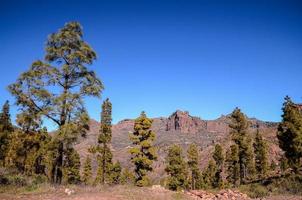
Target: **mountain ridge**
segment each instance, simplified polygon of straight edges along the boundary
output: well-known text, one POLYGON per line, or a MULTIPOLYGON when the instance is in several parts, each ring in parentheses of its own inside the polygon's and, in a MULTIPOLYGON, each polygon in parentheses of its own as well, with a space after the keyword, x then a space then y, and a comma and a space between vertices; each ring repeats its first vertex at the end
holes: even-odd
MULTIPOLYGON (((221 143, 226 149, 231 143, 231 139, 228 125, 230 121, 229 115, 224 115, 214 120, 204 120, 199 117, 191 116, 188 111, 177 110, 167 117, 159 117, 153 118, 152 130, 156 132, 156 139, 154 143, 158 150, 158 159, 154 164, 154 172, 152 176, 156 180, 160 177, 165 175, 164 170, 166 152, 168 147, 173 144, 179 144, 183 148, 185 152, 190 144, 193 143, 197 144, 201 151, 200 156, 200 164, 201 168, 205 166, 213 150, 213 146, 217 143, 221 143)), ((129 149, 132 145, 129 139, 129 132, 133 131, 134 121, 136 119, 125 119, 120 121, 112 126, 112 138, 111 147, 113 154, 115 160, 119 160, 123 167, 131 167, 129 149)), ((252 138, 253 138, 258 128, 269 145, 270 158, 274 160, 278 160, 281 150, 279 149, 276 134, 278 123, 274 122, 261 121, 255 118, 247 118, 249 122, 249 132, 252 138)), ((97 139, 99 132, 100 123, 95 120, 90 120, 90 129, 85 138, 81 138, 75 146, 81 157, 81 162, 84 162, 85 157, 88 155, 88 149, 89 147, 97 144, 97 139)), ((93 167, 96 170, 97 164, 94 160, 93 167)))

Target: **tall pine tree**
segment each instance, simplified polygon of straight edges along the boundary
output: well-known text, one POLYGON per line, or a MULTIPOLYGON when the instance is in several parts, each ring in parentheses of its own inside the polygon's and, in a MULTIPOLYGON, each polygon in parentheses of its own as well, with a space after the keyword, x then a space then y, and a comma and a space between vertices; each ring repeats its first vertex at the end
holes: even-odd
POLYGON ((212 188, 214 187, 215 177, 215 175, 217 171, 217 166, 214 160, 212 159, 210 159, 207 167, 204 169, 203 174, 204 187, 207 189, 212 188))
POLYGON ((167 185, 170 190, 179 190, 186 189, 188 186, 188 174, 187 165, 184 159, 182 149, 179 145, 171 145, 168 150, 168 154, 166 158, 166 162, 167 164, 165 170, 169 176, 167 180, 167 185))
POLYGON ((226 174, 227 174, 226 178, 229 183, 234 186, 238 186, 239 185, 240 175, 239 155, 238 145, 234 144, 233 144, 227 152, 226 155, 226 174))
POLYGON ((268 167, 268 162, 267 149, 267 145, 263 138, 258 129, 257 130, 257 131, 254 143, 255 164, 255 168, 258 175, 261 178, 265 177, 266 173, 267 175, 268 167))
POLYGON ((249 124, 245 116, 238 107, 232 112, 231 117, 231 122, 229 125, 230 129, 231 127, 231 132, 232 138, 236 145, 238 145, 238 150, 240 173, 240 183, 243 183, 248 177, 252 177, 253 176, 255 171, 254 166, 254 162, 252 146, 252 142, 248 135, 248 130, 249 124))
POLYGON ((145 186, 149 184, 149 179, 147 173, 153 170, 152 165, 153 161, 157 159, 156 149, 153 145, 155 138, 155 133, 151 129, 152 124, 152 120, 146 116, 145 112, 142 112, 140 116, 135 120, 134 125, 134 132, 130 134, 130 139, 134 146, 130 150, 132 163, 135 165, 135 170, 136 179, 135 181, 137 186, 145 186))
POLYGON ((109 146, 111 142, 112 136, 112 129, 111 131, 112 125, 112 104, 109 100, 108 98, 102 103, 101 122, 100 133, 98 138, 98 142, 97 151, 99 153, 98 158, 98 170, 97 179, 103 184, 109 182, 110 171, 113 164, 112 161, 112 154, 109 146))
POLYGON ((8 150, 9 140, 10 135, 13 131, 13 126, 11 122, 10 115, 9 103, 10 102, 6 101, 2 108, 2 113, 0 113, 0 166, 4 166, 5 164, 5 157, 7 153, 8 150))
POLYGON ((215 147, 214 153, 213 154, 213 158, 216 164, 216 170, 214 178, 213 187, 218 188, 222 188, 223 186, 223 179, 222 175, 223 169, 224 158, 224 154, 222 146, 220 144, 216 144, 215 147))
POLYGON ((201 173, 199 167, 199 153, 196 144, 191 144, 188 149, 187 154, 188 162, 188 166, 191 172, 190 182, 191 182, 190 186, 192 190, 199 189, 202 187, 201 173))
POLYGON ((88 125, 81 119, 87 116, 83 101, 86 96, 99 97, 103 89, 102 83, 96 76, 96 74, 88 69, 88 65, 92 64, 96 58, 96 54, 92 48, 83 39, 83 31, 81 25, 76 22, 69 22, 57 32, 50 35, 46 43, 46 54, 44 60, 38 60, 33 63, 29 70, 21 74, 17 81, 9 86, 9 90, 16 100, 16 104, 25 112, 34 114, 27 117, 33 116, 38 120, 42 118, 50 120, 56 124, 59 130, 52 139, 53 141, 51 147, 58 147, 52 155, 56 155, 47 162, 55 166, 49 166, 48 172, 51 172, 51 180, 56 183, 60 183, 62 179, 64 162, 68 160, 68 150, 78 135, 82 134, 82 127, 88 125), (72 136, 72 140, 68 139, 72 136), (75 127, 80 126, 80 128, 75 127))
POLYGON ((278 131, 277 136, 279 141, 279 145, 281 149, 285 152, 285 155, 288 161, 289 166, 294 170, 297 174, 300 167, 301 169, 302 146, 302 112, 297 105, 293 103, 291 99, 286 95, 282 110, 283 109, 282 120, 278 127, 278 131))

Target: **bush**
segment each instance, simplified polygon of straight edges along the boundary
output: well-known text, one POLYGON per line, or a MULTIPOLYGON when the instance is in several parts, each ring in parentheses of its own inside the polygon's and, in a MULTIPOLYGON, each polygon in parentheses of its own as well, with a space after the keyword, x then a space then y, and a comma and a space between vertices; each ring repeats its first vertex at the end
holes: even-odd
POLYGON ((248 185, 245 185, 240 187, 240 190, 244 193, 246 193, 249 197, 254 198, 261 198, 265 197, 269 195, 269 191, 268 188, 260 184, 252 184, 248 185))
POLYGON ((19 186, 23 186, 27 185, 26 177, 22 175, 18 174, 14 175, 10 175, 6 178, 8 178, 8 183, 11 185, 19 186))
POLYGON ((302 195, 302 175, 292 174, 285 177, 267 179, 261 183, 253 183, 255 184, 244 185, 240 186, 240 190, 248 195, 253 198, 259 198, 264 197, 269 195, 269 193, 278 194, 287 194, 298 195, 302 195))
POLYGON ((25 187, 25 191, 30 192, 34 191, 38 189, 38 185, 34 184, 30 184, 32 185, 29 185, 25 187))
POLYGON ((37 185, 47 182, 47 177, 43 175, 35 175, 33 178, 31 185, 37 185))
POLYGON ((258 184, 254 185, 251 185, 250 188, 250 197, 255 198, 261 198, 269 195, 269 191, 268 190, 265 186, 258 184))
POLYGON ((272 182, 269 186, 270 190, 275 192, 278 193, 283 193, 298 194, 302 194, 302 176, 300 175, 291 175, 289 176, 274 180, 272 182))

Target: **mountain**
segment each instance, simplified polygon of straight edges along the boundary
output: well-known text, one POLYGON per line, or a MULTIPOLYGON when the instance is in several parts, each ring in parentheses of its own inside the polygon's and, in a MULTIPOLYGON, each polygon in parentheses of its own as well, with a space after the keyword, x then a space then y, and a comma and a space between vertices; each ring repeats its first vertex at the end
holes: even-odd
MULTIPOLYGON (((223 115, 217 119, 213 120, 204 120, 198 117, 191 116, 188 112, 178 110, 168 117, 153 118, 152 130, 156 132, 157 137, 155 143, 158 149, 158 160, 154 164, 155 171, 152 176, 156 178, 164 176, 164 161, 168 147, 173 144, 178 144, 182 146, 185 152, 191 143, 195 143, 201 148, 200 163, 201 168, 205 166, 213 150, 213 146, 217 143, 221 143, 226 148, 230 145, 231 141, 228 124, 230 123, 229 115, 225 116, 223 115)), ((131 143, 129 139, 129 132, 133 131, 134 121, 133 119, 125 119, 112 126, 112 143, 111 147, 115 160, 119 160, 123 166, 131 167, 130 158, 128 151, 131 146, 131 143)), ((276 136, 276 132, 278 123, 261 121, 254 118, 247 118, 250 122, 249 132, 253 138, 254 137, 257 127, 269 145, 270 159, 276 160, 279 158, 281 151, 278 146, 278 142, 276 136)), ((80 154, 82 163, 88 153, 88 148, 92 145, 96 145, 100 124, 94 120, 90 120, 90 129, 86 137, 79 140, 75 147, 80 154)), ((94 162, 92 167, 96 168, 96 162, 94 162)))

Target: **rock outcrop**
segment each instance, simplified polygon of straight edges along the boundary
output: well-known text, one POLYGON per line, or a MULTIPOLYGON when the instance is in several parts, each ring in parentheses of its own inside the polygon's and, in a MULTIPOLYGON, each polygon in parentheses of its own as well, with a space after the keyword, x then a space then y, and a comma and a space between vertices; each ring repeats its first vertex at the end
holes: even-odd
POLYGON ((179 131, 182 133, 190 133, 194 134, 199 132, 203 129, 205 128, 205 122, 199 118, 190 116, 188 111, 179 111, 179 110, 175 112, 168 118, 166 125, 166 131, 179 131))

